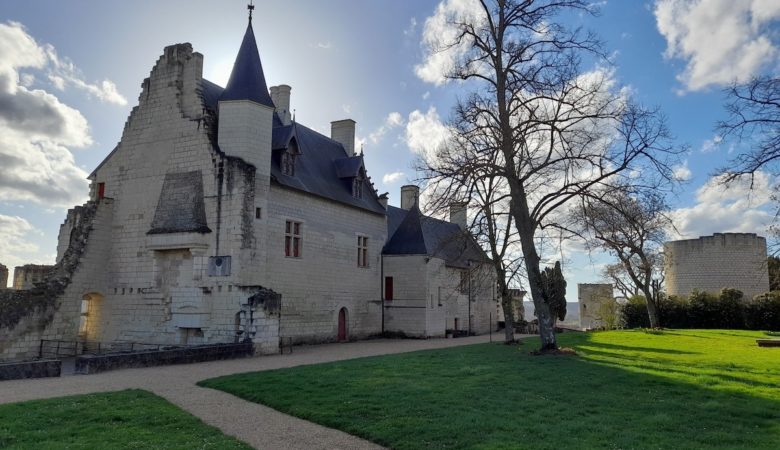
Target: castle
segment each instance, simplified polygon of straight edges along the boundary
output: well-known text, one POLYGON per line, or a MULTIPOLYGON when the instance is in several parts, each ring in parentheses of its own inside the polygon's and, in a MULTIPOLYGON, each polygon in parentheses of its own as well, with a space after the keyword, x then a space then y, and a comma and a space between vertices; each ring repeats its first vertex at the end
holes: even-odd
POLYGON ((400 208, 389 206, 387 194, 378 195, 369 179, 362 154, 355 153, 355 122, 348 119, 333 122, 329 138, 295 121, 290 114, 291 86, 267 86, 250 18, 227 85, 223 88, 202 77, 203 57, 188 44, 169 45, 155 64, 124 127, 121 141, 90 175, 90 202, 70 210, 60 230, 56 264, 44 279, 28 291, 5 292, 0 299, 18 306, 13 318, 0 323, 0 359, 31 357, 41 339, 197 344, 252 340, 257 352, 276 352, 282 337, 298 343, 359 339, 388 332, 417 337, 444 336, 448 330, 487 333, 496 304, 495 278, 484 253, 465 231, 466 205, 453 204, 449 222, 425 216, 420 210, 417 186, 403 186, 400 208))

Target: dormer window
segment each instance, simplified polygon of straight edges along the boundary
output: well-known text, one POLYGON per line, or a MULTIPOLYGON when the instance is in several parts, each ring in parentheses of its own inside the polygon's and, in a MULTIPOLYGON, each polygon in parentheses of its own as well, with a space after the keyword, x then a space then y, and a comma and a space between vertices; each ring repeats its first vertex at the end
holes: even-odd
POLYGON ((288 150, 282 154, 281 163, 281 169, 283 174, 289 176, 295 176, 295 155, 288 150))
POLYGON ((280 162, 281 170, 284 175, 291 176, 295 176, 295 166, 297 157, 300 153, 296 140, 293 138, 290 142, 287 149, 282 153, 280 162))
POLYGON ((363 181, 362 177, 355 177, 353 180, 352 193, 355 198, 361 199, 363 194, 363 181))

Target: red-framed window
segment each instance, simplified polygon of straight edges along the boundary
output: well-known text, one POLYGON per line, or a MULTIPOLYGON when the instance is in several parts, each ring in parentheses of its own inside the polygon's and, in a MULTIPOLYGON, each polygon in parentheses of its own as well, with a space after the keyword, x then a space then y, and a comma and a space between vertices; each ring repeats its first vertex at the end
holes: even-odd
POLYGON ((297 258, 301 257, 301 247, 302 241, 301 232, 302 224, 299 222, 287 220, 285 227, 285 241, 284 248, 286 257, 292 257, 297 258))
POLYGON ((385 277, 385 297, 384 295, 385 300, 393 300, 393 277, 385 277))

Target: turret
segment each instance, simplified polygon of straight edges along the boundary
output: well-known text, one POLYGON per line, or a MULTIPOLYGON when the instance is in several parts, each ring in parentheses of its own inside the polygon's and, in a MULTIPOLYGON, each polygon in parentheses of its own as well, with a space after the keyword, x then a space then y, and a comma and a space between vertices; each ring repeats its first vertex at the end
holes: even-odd
POLYGON ((229 155, 238 157, 255 166, 258 179, 270 177, 271 150, 274 104, 268 91, 250 17, 248 25, 228 83, 219 100, 219 119, 218 144, 221 150, 229 155))

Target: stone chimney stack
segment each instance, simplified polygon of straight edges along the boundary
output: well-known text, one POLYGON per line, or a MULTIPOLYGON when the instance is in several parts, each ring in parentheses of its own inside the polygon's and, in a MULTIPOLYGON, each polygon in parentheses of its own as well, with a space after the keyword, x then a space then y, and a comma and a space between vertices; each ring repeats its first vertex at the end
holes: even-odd
POLYGON ((291 86, 282 84, 278 86, 272 86, 270 89, 270 94, 273 102, 276 108, 277 113, 281 119, 284 125, 288 125, 292 123, 290 110, 291 86))
POLYGON ((405 185, 401 187, 401 208, 406 210, 410 210, 414 205, 418 205, 419 199, 419 187, 415 185, 405 185))
POLYGON ((467 203, 463 202, 454 202, 449 205, 449 221, 454 224, 458 225, 461 229, 465 230, 467 227, 467 203))
POLYGON ((385 193, 380 195, 378 198, 380 204, 386 211, 388 207, 388 194, 387 192, 385 193))
POLYGON ((351 119, 340 120, 331 122, 331 139, 335 140, 343 145, 348 156, 355 156, 355 128, 356 122, 351 119))

